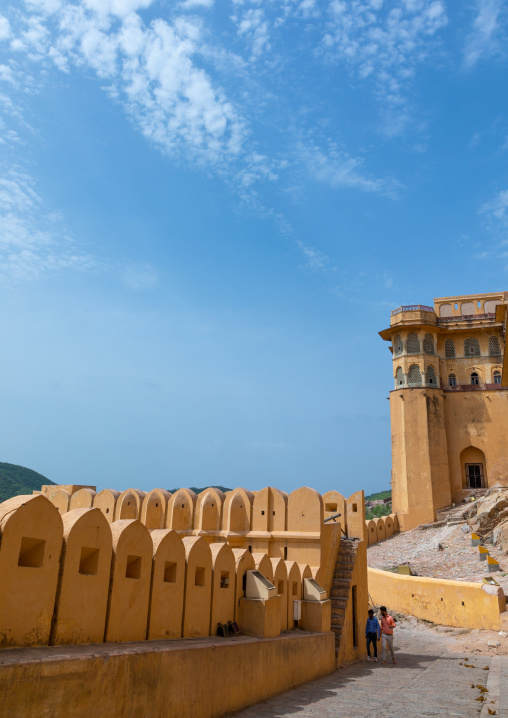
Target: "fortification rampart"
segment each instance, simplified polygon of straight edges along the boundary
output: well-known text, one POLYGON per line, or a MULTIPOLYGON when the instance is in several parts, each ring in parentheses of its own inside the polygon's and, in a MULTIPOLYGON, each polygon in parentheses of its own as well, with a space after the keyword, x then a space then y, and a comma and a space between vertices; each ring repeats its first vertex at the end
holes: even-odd
POLYGON ((302 629, 330 631, 329 593, 341 538, 341 522, 323 523, 326 516, 341 513, 345 529, 364 537, 363 521, 357 519, 363 509, 363 491, 347 500, 335 491, 323 496, 307 486, 287 494, 270 487, 254 493, 239 488, 225 494, 210 487, 197 496, 186 488, 172 494, 158 488, 146 493, 132 488, 120 493, 108 489, 97 493, 94 487, 43 487, 41 494, 19 496, 0 504, 0 647, 98 643, 215 635, 218 624, 236 620, 245 635, 276 636, 295 625, 294 601, 302 601, 301 618, 296 620, 302 629), (312 580, 325 589, 317 598, 308 589, 312 580), (254 587, 249 595, 247 578, 254 587), (346 518, 351 503, 351 522, 346 518))
POLYGON ((393 535, 399 532, 399 526, 397 514, 391 514, 389 515, 369 520, 365 520, 365 526, 367 538, 367 542, 369 546, 383 541, 389 538, 393 535))

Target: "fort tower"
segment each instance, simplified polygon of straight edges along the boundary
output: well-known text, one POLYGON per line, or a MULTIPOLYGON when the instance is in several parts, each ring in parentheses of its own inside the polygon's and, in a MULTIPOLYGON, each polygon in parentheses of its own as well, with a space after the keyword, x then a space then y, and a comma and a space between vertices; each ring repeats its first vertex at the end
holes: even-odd
POLYGON ((508 366, 503 366, 508 299, 508 292, 437 298, 433 307, 422 305, 401 306, 391 312, 390 327, 380 332, 380 336, 392 344, 394 389, 390 393, 392 448, 392 485, 393 509, 398 515, 401 530, 408 530, 419 524, 434 521, 437 510, 459 500, 475 489, 486 489, 495 485, 508 486, 508 366))

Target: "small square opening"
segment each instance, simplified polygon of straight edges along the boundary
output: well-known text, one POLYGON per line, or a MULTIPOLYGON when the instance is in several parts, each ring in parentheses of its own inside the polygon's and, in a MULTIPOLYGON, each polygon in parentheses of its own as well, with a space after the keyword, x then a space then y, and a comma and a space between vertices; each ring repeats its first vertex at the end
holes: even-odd
POLYGON ((46 540, 44 540, 26 537, 22 537, 20 550, 18 560, 18 566, 27 567, 38 568, 43 566, 46 540))
POLYGON ((195 570, 195 586, 201 586, 201 587, 205 585, 205 568, 200 567, 196 567, 195 570))
POLYGON ((86 547, 82 547, 81 551, 79 567, 79 574, 86 575, 92 576, 97 574, 99 562, 99 549, 86 547))
POLYGON ((106 514, 109 513, 109 508, 106 508, 105 514, 106 512, 106 514))
POLYGON ((275 516, 275 511, 272 512, 273 516, 275 516))
POLYGON ((263 509, 261 512, 261 515, 265 516, 263 515, 265 515, 265 511, 263 509))
POLYGON ((297 582, 292 582, 292 595, 295 596, 297 595, 298 590, 298 586, 297 582))
POLYGON ((284 582, 283 580, 279 580, 278 583, 278 593, 279 595, 283 595, 284 593, 284 582))
POLYGON ((357 504, 355 503, 353 503, 352 506, 352 510, 354 513, 358 512, 357 504))
POLYGON ((229 588, 230 582, 229 575, 230 577, 229 571, 221 571, 220 582, 220 588, 229 588))
POLYGON ((176 562, 166 561, 164 567, 164 574, 163 581, 169 583, 175 583, 177 575, 177 566, 176 562))
POLYGON ((462 606, 465 606, 465 604, 466 603, 462 602, 462 606))
POLYGON ((336 503, 325 503, 325 511, 328 512, 337 512, 338 508, 338 504, 336 503))
POLYGON ((141 574, 141 564, 142 560, 141 557, 133 555, 128 555, 127 560, 126 573, 124 577, 132 579, 139 579, 141 574))

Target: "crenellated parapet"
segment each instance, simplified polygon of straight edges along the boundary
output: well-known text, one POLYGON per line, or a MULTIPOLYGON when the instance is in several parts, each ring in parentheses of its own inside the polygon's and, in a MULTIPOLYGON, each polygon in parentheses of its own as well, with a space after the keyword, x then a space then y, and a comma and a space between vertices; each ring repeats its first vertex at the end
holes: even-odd
MULTIPOLYGON (((328 597, 342 531, 354 531, 355 520, 347 523, 348 500, 333 496, 343 515, 325 524, 325 503, 320 493, 304 486, 288 495, 271 487, 255 493, 239 488, 225 494, 212 487, 197 495, 185 488, 172 494, 159 488, 146 493, 132 488, 120 493, 81 486, 51 487, 33 495, 19 496, 0 504, 0 647, 73 644, 201 637, 216 634, 217 625, 236 620, 243 632, 271 637, 298 625, 305 629, 307 616, 322 610, 325 617, 329 615, 328 597), (294 602, 316 599, 321 604, 295 618, 294 602), (319 600, 305 593, 306 581, 316 581, 323 586, 319 600), (248 582, 259 589, 251 596, 246 588, 248 582)), ((352 503, 361 508, 362 491, 352 503)))

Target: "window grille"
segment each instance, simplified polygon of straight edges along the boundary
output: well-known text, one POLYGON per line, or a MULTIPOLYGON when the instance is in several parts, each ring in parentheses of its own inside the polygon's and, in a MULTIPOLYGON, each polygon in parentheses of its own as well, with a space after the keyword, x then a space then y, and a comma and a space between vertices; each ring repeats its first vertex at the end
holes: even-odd
POLYGON ((396 373, 396 388, 397 388, 404 385, 404 375, 401 367, 398 367, 396 373))
POLYGON ((427 368, 426 379, 427 384, 432 386, 437 387, 437 379, 435 371, 433 366, 430 366, 427 368))
POLYGON ((399 334, 395 337, 394 344, 394 350, 395 356, 397 356, 403 353, 403 343, 399 334))
POLYGON ((501 384, 501 374, 499 371, 495 371, 493 375, 494 380, 494 384, 501 384))
POLYGON ((489 339, 489 356, 501 356, 501 352, 498 339, 496 336, 490 336, 489 339))
POLYGON ((471 378, 471 385, 479 385, 479 376, 476 372, 472 372, 471 375, 470 380, 471 378))
POLYGON ((407 340, 407 354, 416 354, 420 353, 420 343, 418 337, 416 333, 409 333, 407 340))
POLYGON ((464 343, 464 356, 480 356, 480 351, 479 342, 477 338, 467 338, 464 343))
POLYGON ((457 385, 455 373, 454 375, 453 373, 448 376, 448 382, 449 386, 455 386, 457 385))
POLYGON ((412 365, 409 369, 408 378, 408 384, 411 388, 411 386, 422 386, 422 377, 420 369, 418 365, 412 365))
POLYGON ((453 340, 448 338, 445 342, 445 357, 448 358, 453 358, 456 356, 455 353, 455 345, 453 340))
POLYGON ((426 354, 434 354, 434 343, 432 335, 427 333, 424 338, 424 350, 426 354))

